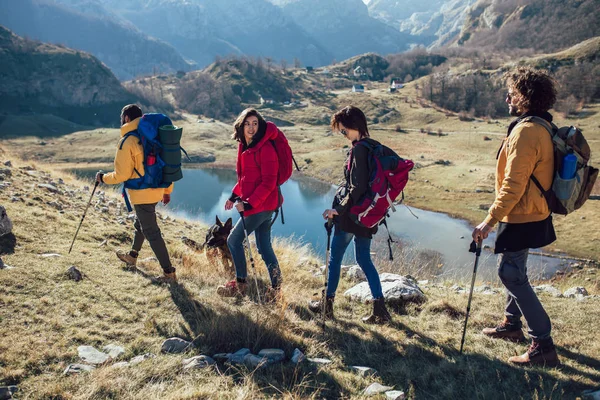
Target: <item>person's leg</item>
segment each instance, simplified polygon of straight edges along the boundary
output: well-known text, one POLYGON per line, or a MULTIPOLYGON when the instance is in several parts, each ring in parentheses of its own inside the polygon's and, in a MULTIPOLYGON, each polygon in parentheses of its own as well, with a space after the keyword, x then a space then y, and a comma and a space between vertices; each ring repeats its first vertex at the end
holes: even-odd
POLYGON ((371 239, 355 236, 354 240, 355 244, 356 261, 365 274, 374 300, 375 299, 383 298, 382 288, 379 275, 372 261, 370 253, 371 239))
POLYGON ((512 300, 507 303, 506 314, 508 318, 513 318, 522 315, 527 322, 529 335, 534 339, 541 340, 550 338, 551 334, 551 325, 550 320, 547 314, 529 282, 527 275, 527 269, 526 265, 529 249, 525 249, 517 252, 506 252, 501 255, 498 273, 501 280, 514 300, 515 306, 512 300), (514 309, 518 308, 518 312, 514 309))
POLYGON ((326 298, 334 298, 339 283, 341 268, 343 257, 348 246, 354 235, 339 229, 336 225, 330 249, 330 259, 325 261, 328 262, 328 268, 327 285, 326 298))
POLYGON ((266 265, 268 270, 273 290, 274 289, 279 289, 281 285, 281 273, 278 261, 272 247, 271 238, 271 219, 274 212, 268 211, 256 215, 260 215, 263 222, 259 224, 255 232, 256 243, 258 251, 266 265))
POLYGON ((134 207, 141 231, 143 235, 148 241, 165 274, 171 274, 175 272, 175 269, 171 263, 166 245, 157 222, 156 212, 155 208, 157 203, 150 204, 134 205, 134 207))
POLYGON ((133 241, 132 248, 131 248, 136 254, 140 252, 145 239, 139 219, 136 214, 134 223, 134 227, 135 229, 133 241))
MULTIPOLYGON (((227 240, 227 244, 231 252, 236 272, 237 279, 247 279, 247 264, 245 251, 243 243, 245 239, 244 225, 242 222, 242 218, 240 218, 232 230, 227 240)), ((263 217, 260 213, 244 217, 245 225, 248 236, 257 229, 263 221, 263 217)), ((251 244, 247 243, 248 247, 251 244)))

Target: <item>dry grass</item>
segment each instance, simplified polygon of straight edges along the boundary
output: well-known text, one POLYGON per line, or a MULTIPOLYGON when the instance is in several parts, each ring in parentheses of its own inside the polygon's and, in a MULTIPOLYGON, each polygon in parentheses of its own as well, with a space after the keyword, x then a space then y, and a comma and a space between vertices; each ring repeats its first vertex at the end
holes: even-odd
MULTIPOLYGON (((14 165, 11 187, 3 189, 4 199, 18 194, 25 201, 5 203, 19 244, 14 254, 2 258, 16 269, 1 270, 0 323, 0 384, 18 384, 22 398, 45 399, 84 399, 309 398, 360 398, 363 389, 375 380, 407 392, 410 398, 528 398, 547 399, 574 398, 600 384, 600 344, 597 340, 600 323, 597 317, 598 299, 579 302, 572 299, 542 298, 551 318, 563 366, 553 370, 515 368, 504 362, 508 357, 524 350, 525 346, 489 340, 478 333, 482 327, 496 323, 501 315, 503 296, 474 295, 464 357, 457 354, 467 296, 455 293, 443 284, 424 287, 428 300, 422 305, 409 304, 394 314, 394 323, 381 327, 364 326, 358 319, 368 312, 367 306, 352 303, 339 296, 335 309, 338 320, 323 333, 308 311, 305 303, 323 282, 312 275, 313 268, 302 264, 301 257, 314 257, 300 244, 281 239, 275 246, 283 270, 285 302, 276 306, 257 305, 255 292, 242 301, 222 299, 215 295, 216 286, 224 282, 220 270, 208 265, 204 257, 189 253, 177 238, 183 234, 196 238, 203 237, 205 226, 171 218, 160 223, 181 282, 173 287, 155 285, 147 278, 161 271, 154 261, 142 262, 140 274, 123 271, 113 254, 114 248, 129 246, 131 227, 118 224, 114 207, 107 215, 91 207, 71 255, 66 254, 89 194, 83 191, 74 196, 49 194, 35 185, 62 176, 68 189, 82 188, 83 183, 40 164, 31 175, 19 168, 24 164, 11 157, 14 165), (307 363, 296 368, 287 362, 258 372, 236 367, 182 372, 181 360, 192 355, 233 351, 245 346, 255 352, 263 348, 283 348, 289 357, 297 346, 309 356, 331 358, 334 363, 320 368, 307 363), (186 355, 161 355, 137 365, 119 369, 107 364, 88 374, 63 377, 62 372, 68 364, 78 361, 77 346, 90 344, 97 347, 116 342, 128 349, 124 359, 148 352, 158 354, 161 342, 172 335, 194 341, 195 348, 186 355), (362 378, 347 370, 348 365, 366 365, 379 370, 379 378, 362 378), (73 264, 85 274, 84 280, 76 284, 63 274, 73 264), (50 199, 64 203, 64 214, 47 204, 50 199), (61 257, 43 258, 43 253, 60 253, 61 257)), ((599 293, 598 275, 588 275, 593 281, 583 281, 590 292, 599 293)), ((262 290, 268 285, 264 266, 258 262, 262 290)), ((339 294, 353 284, 343 279, 340 283, 339 294)), ((153 255, 146 244, 141 253, 142 259, 153 255)), ((574 282, 566 280, 555 283, 563 289, 574 282)))

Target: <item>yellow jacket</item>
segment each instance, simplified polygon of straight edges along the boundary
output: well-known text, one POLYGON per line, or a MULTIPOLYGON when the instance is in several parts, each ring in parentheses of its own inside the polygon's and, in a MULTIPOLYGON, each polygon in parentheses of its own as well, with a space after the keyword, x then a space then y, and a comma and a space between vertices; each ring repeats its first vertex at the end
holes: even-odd
MULTIPOLYGON (((114 164, 114 171, 103 175, 103 183, 111 185, 123 183, 127 180, 139 177, 134 168, 143 176, 144 172, 143 162, 144 158, 142 146, 136 137, 129 137, 125 140, 123 138, 126 133, 136 130, 141 118, 137 118, 121 127, 121 139, 117 148, 114 164), (120 146, 124 140, 123 147, 120 146)), ((173 189, 173 183, 167 188, 150 188, 137 190, 127 189, 132 204, 149 204, 156 203, 162 200, 164 194, 170 194, 173 189)))
POLYGON ((521 223, 541 221, 547 218, 550 213, 547 203, 540 190, 530 179, 532 174, 536 177, 544 189, 549 189, 552 183, 554 171, 554 157, 552 140, 548 132, 543 126, 530 122, 523 122, 516 125, 509 136, 504 139, 500 150, 496 168, 496 198, 489 210, 485 222, 493 226, 499 221, 510 223, 521 223))

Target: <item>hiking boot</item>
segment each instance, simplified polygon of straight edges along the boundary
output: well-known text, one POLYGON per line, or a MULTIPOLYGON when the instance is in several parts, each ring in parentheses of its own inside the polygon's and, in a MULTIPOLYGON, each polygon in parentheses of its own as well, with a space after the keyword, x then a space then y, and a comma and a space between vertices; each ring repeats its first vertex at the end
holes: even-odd
POLYGON ((156 277, 151 280, 155 283, 161 284, 165 283, 170 284, 176 284, 177 282, 176 271, 169 273, 164 273, 164 275, 157 277, 156 277))
POLYGON ((482 331, 483 334, 491 338, 498 339, 502 339, 511 341, 516 342, 525 342, 525 337, 522 331, 521 324, 511 323, 506 317, 503 322, 497 326, 493 328, 484 328, 482 331))
POLYGON ((231 297, 244 296, 246 292, 247 288, 247 282, 238 282, 237 280, 233 280, 229 282, 224 286, 219 286, 217 289, 217 294, 222 297, 231 297))
POLYGON ((127 252, 122 250, 117 250, 116 253, 117 257, 126 264, 127 268, 125 269, 135 269, 138 257, 138 254, 132 250, 127 252))
POLYGON ((274 288, 270 287, 266 292, 264 296, 264 299, 265 303, 275 303, 280 301, 282 297, 282 293, 280 288, 274 288))
POLYGON ((510 357, 507 361, 513 364, 520 366, 531 366, 554 367, 558 366, 560 364, 555 347, 551 338, 544 340, 539 340, 533 339, 529 348, 523 355, 510 357))
POLYGON ((367 324, 382 324, 388 322, 392 319, 385 305, 385 300, 382 296, 382 298, 376 299, 373 300, 373 310, 371 315, 367 317, 362 318, 362 321, 367 324))
MULTIPOLYGON (((334 301, 334 297, 327 297, 325 301, 325 319, 334 319, 333 306, 334 301)), ((310 311, 316 314, 320 314, 323 310, 323 304, 322 300, 313 300, 309 301, 308 307, 310 311)), ((317 292, 314 296, 315 297, 319 296, 317 292)))

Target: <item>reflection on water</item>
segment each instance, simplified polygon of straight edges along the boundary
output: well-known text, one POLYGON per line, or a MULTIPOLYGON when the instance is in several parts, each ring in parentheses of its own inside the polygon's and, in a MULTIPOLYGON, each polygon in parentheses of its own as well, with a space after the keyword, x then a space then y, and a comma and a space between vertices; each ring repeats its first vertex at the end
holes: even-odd
MULTIPOLYGON (((388 220, 389 229, 397 243, 392 243, 395 261, 388 262, 387 232, 382 227, 375 237, 372 250, 376 263, 380 269, 412 274, 420 279, 436 276, 442 279, 465 279, 471 277, 475 255, 468 252, 472 229, 466 221, 455 219, 444 214, 411 208, 418 219, 411 215, 408 208, 402 205, 388 220)), ((326 246, 326 233, 321 215, 323 210, 330 207, 335 191, 334 186, 297 174, 281 187, 285 200, 283 209, 285 224, 279 218, 273 226, 273 235, 295 238, 311 245, 315 253, 323 258, 326 246)), ((199 220, 212 225, 217 214, 222 220, 231 217, 238 219, 236 211, 224 211, 224 204, 229 197, 236 178, 234 171, 221 169, 186 169, 182 180, 176 183, 171 202, 168 207, 171 213, 192 220, 199 220)), ((567 262, 563 260, 539 256, 530 256, 528 265, 531 278, 551 276, 567 262)), ((479 261, 478 278, 496 282, 496 257, 490 249, 483 251, 479 261)), ((345 263, 353 263, 354 253, 352 244, 346 254, 345 263)), ((492 247, 495 239, 493 235, 483 243, 492 247)), ((90 175, 90 171, 76 171, 83 175, 90 175)))

